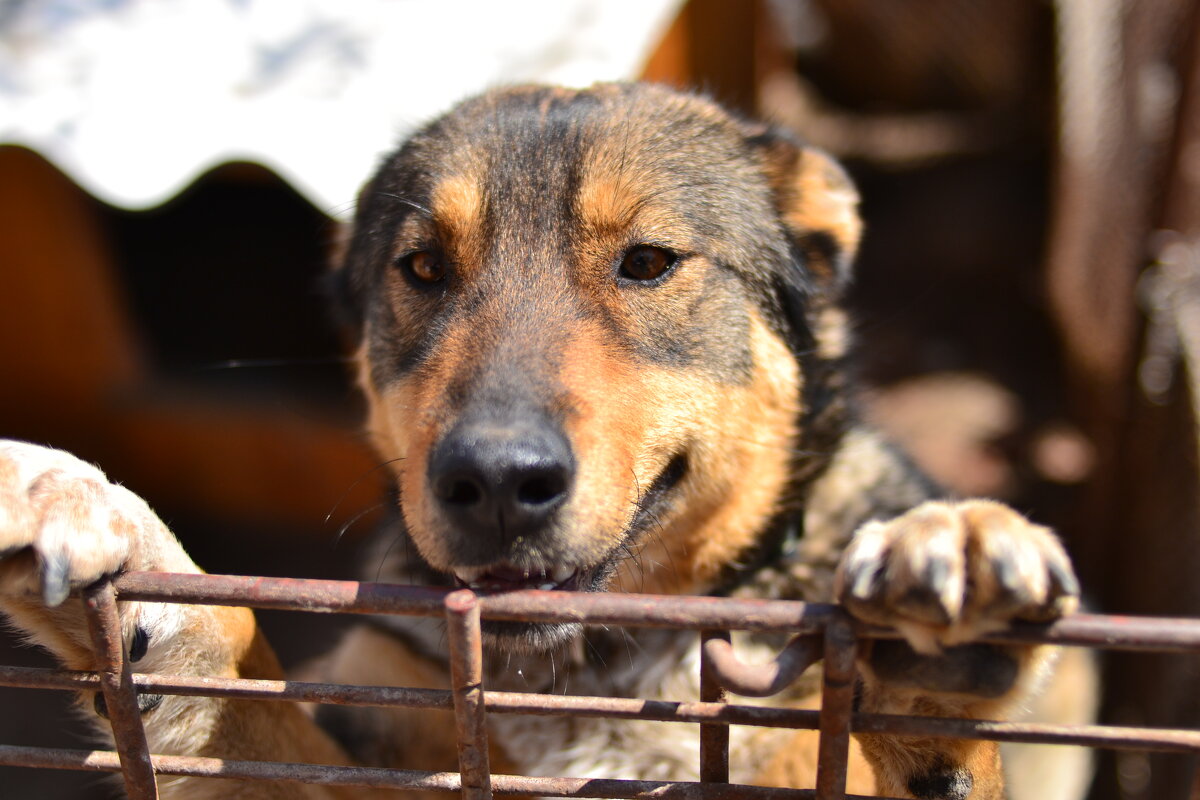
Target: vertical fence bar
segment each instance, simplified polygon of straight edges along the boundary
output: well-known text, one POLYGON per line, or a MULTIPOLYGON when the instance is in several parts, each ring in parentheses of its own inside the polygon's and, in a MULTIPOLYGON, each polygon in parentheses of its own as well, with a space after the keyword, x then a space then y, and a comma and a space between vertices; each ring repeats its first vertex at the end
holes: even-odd
MULTIPOLYGON (((725 783, 729 783, 729 752, 730 730, 729 725, 700 723, 700 781, 725 783)), ((715 702, 724 703, 726 699, 726 691, 720 682, 705 646, 709 640, 718 639, 729 642, 731 634, 727 631, 711 630, 702 630, 701 637, 700 697, 701 702, 715 702)))
POLYGON ((463 800, 491 800, 492 796, 483 687, 482 637, 478 599, 474 593, 466 589, 448 594, 444 602, 446 613, 453 697, 458 743, 458 750, 463 800))
POLYGON ((825 654, 823 672, 822 699, 819 720, 820 735, 816 791, 816 800, 844 800, 847 778, 850 728, 855 686, 855 660, 857 645, 856 636, 848 616, 842 611, 830 621, 825 630, 825 654))
POLYGON ((158 794, 136 690, 125 654, 115 591, 111 582, 106 579, 88 588, 83 597, 86 620, 96 657, 104 704, 111 726, 122 769, 127 794, 130 800, 157 800, 158 794))

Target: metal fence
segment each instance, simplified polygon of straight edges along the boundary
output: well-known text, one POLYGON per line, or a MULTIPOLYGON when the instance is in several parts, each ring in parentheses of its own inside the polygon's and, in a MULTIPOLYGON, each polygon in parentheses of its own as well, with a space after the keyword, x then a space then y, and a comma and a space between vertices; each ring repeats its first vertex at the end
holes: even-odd
MULTIPOLYGON (((485 800, 493 795, 708 800, 736 797, 751 800, 840 800, 845 794, 850 731, 1200 754, 1200 732, 1193 730, 1040 724, 854 713, 855 652, 859 639, 895 637, 893 632, 858 624, 837 606, 784 601, 527 591, 496 595, 369 583, 232 576, 134 573, 91 587, 82 597, 100 668, 95 673, 0 666, 0 686, 102 692, 117 750, 102 752, 0 745, 1 765, 122 773, 130 800, 156 798, 155 774, 459 792, 468 800, 485 800), (133 674, 123 652, 116 599, 222 605, 312 612, 413 615, 445 618, 450 653, 451 690, 133 674), (459 773, 231 760, 149 753, 136 697, 139 692, 299 702, 439 709, 454 715, 459 751, 459 773), (702 639, 699 703, 490 691, 483 685, 481 619, 694 629, 702 639), (491 714, 566 715, 668 721, 701 726, 699 782, 537 777, 492 774, 488 764, 487 717, 491 714), (816 788, 808 790, 729 784, 729 725, 745 725, 818 730, 820 739, 816 788), (820 711, 736 704, 727 700, 726 692, 769 697, 823 658, 820 711), (791 641, 771 664, 751 667, 737 662, 728 643, 730 630, 791 633, 791 641)), ((1119 617, 1079 614, 1047 626, 1019 625, 990 639, 1010 643, 1042 643, 1124 650, 1200 652, 1200 620, 1119 617)))

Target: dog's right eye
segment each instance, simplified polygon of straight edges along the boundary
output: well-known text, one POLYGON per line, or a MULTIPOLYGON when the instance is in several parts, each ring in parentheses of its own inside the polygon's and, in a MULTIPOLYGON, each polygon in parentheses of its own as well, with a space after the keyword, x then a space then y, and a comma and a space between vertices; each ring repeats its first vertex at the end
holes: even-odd
POLYGON ((445 278, 446 272, 445 266, 440 256, 429 251, 419 250, 401 256, 397 262, 400 267, 411 279, 420 284, 432 285, 440 282, 445 278))
POLYGON ((650 283, 659 279, 675 266, 677 259, 676 254, 664 248, 652 245, 639 245, 626 252, 620 267, 620 276, 628 280, 644 283, 650 283))

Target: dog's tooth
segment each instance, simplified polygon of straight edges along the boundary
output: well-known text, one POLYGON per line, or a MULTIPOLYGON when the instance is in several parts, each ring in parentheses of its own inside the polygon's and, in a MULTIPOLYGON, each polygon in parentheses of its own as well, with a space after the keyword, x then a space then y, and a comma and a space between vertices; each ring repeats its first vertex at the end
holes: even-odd
POLYGON ((557 584, 548 582, 538 586, 537 588, 541 590, 548 591, 555 589, 557 584))
POLYGON ((566 582, 574 575, 575 571, 573 568, 562 566, 553 568, 551 576, 553 580, 556 584, 561 584, 566 582))
POLYGON ((471 586, 473 589, 481 577, 485 574, 486 570, 479 567, 464 567, 456 567, 453 571, 456 577, 462 582, 471 586))

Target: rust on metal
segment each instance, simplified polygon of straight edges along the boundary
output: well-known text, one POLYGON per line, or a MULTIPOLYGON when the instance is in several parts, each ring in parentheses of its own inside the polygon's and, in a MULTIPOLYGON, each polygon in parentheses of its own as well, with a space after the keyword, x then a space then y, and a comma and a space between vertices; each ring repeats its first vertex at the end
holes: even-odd
POLYGON ((818 634, 803 634, 793 637, 770 663, 759 665, 745 664, 738 659, 729 639, 711 638, 703 642, 703 663, 710 664, 715 676, 726 689, 738 695, 749 697, 768 697, 777 694, 785 689, 823 657, 823 637, 818 634))
POLYGON ((453 702, 456 725, 459 762, 463 800, 491 800, 492 792, 488 750, 487 720, 484 702, 482 638, 478 597, 471 591, 463 589, 447 595, 444 602, 449 646, 453 702))
MULTIPOLYGON (((459 773, 273 762, 238 761, 200 757, 154 755, 152 761, 159 774, 180 776, 308 783, 312 784, 450 792, 462 791, 459 773)), ((631 800, 815 800, 813 790, 731 784, 712 784, 691 782, 492 775, 493 794, 504 796, 538 796, 572 798, 619 798, 631 800)), ((121 769, 117 755, 112 752, 0 746, 0 766, 28 766, 100 772, 117 772, 121 769)), ((850 795, 846 800, 898 800, 894 798, 850 795)))
MULTIPOLYGON (((722 629, 766 632, 819 633, 838 610, 836 606, 792 601, 602 593, 575 593, 529 590, 479 597, 483 619, 537 622, 576 622, 584 624, 692 629, 722 629)), ((125 574, 115 581, 121 599, 219 605, 242 605, 257 608, 338 613, 441 616, 445 596, 452 590, 365 582, 146 572, 125 574)), ((989 641, 1016 644, 1052 644, 1126 650, 1173 652, 1200 651, 1200 620, 1190 619, 1076 614, 1050 624, 1015 623, 1010 630, 987 635, 989 641)), ((857 634, 874 638, 899 638, 898 632, 855 623, 857 634)))
POLYGON ((157 800, 158 795, 153 768, 139 706, 137 690, 131 678, 131 671, 125 655, 115 591, 111 581, 106 579, 88 588, 84 593, 83 602, 89 633, 98 663, 98 680, 122 768, 127 794, 130 800, 157 800))
MULTIPOLYGON (((535 622, 576 622, 584 624, 677 628, 699 630, 706 628, 766 631, 819 631, 834 607, 789 601, 528 590, 480 596, 479 601, 483 619, 535 622)), ((455 590, 364 582, 145 572, 122 575, 116 583, 121 599, 219 605, 244 605, 248 607, 338 613, 440 616, 445 596, 455 590)))
MULTIPOLYGON (((700 779, 704 782, 729 783, 729 753, 730 731, 728 725, 705 722, 700 724, 700 779)), ((708 655, 710 644, 717 643, 730 644, 730 632, 721 630, 702 630, 701 635, 700 698, 701 702, 725 705, 726 691, 708 655)))
MULTIPOLYGON (((817 729, 817 711, 808 710, 693 702, 654 701, 626 698, 550 695, 527 693, 489 691, 483 696, 487 712, 552 716, 575 716, 688 723, 733 724, 800 729, 817 729)), ((452 691, 444 690, 365 686, 251 679, 135 674, 132 679, 138 688, 160 694, 308 702, 343 705, 417 708, 453 711, 452 691)), ((86 690, 99 688, 95 674, 41 668, 0 666, 0 685, 37 689, 86 690)))
POLYGON ((682 702, 603 697, 571 696, 500 692, 487 692, 486 705, 488 712, 562 716, 578 716, 721 725, 743 725, 815 730, 818 723, 818 713, 811 710, 735 705, 718 702, 682 702))
MULTIPOLYGON (((114 582, 119 599, 215 604, 340 613, 446 616, 450 646, 453 690, 157 675, 129 674, 112 586, 93 588, 85 598, 99 660, 99 673, 0 666, 0 686, 103 692, 114 731, 117 752, 0 747, 0 764, 123 772, 132 798, 154 797, 153 773, 461 792, 481 800, 491 794, 566 797, 663 798, 792 800, 843 798, 849 731, 1200 754, 1200 731, 1084 725, 1077 726, 852 713, 855 638, 894 638, 897 633, 857 623, 836 606, 779 601, 526 591, 482 596, 448 590, 353 582, 132 572, 114 582), (460 774, 202 759, 182 756, 149 756, 137 706, 137 692, 440 710, 455 714, 464 755, 460 774), (793 639, 768 666, 748 666, 737 661, 725 632, 702 635, 702 700, 694 702, 483 691, 480 618, 677 628, 706 632, 737 630, 791 632, 793 639), (701 783, 488 776, 485 716, 489 713, 641 719, 701 725, 701 783), (733 724, 820 730, 817 791, 728 785, 728 727, 733 724), (766 696, 783 689, 822 653, 825 658, 822 711, 725 703, 722 687, 747 696, 766 696)), ((988 638, 997 642, 1057 644, 1161 652, 1200 650, 1200 620, 1076 615, 1049 625, 1018 625, 988 638)))
POLYGON ((851 726, 856 677, 855 662, 857 651, 857 639, 851 619, 843 613, 829 622, 825 630, 825 649, 820 716, 816 794, 817 800, 844 800, 846 788, 851 726))
MULTIPOLYGON (((988 740, 1040 744, 1053 744, 1200 754, 1200 731, 1136 727, 1025 723, 857 713, 852 716, 852 728, 859 732, 988 740)), ((819 711, 716 703, 697 703, 488 691, 485 695, 485 707, 489 713, 634 719, 692 724, 706 723, 816 730, 819 711)), ((133 674, 134 684, 141 690, 167 695, 185 695, 385 707, 392 706, 453 711, 452 694, 447 690, 417 689, 241 679, 133 674)), ((0 686, 36 689, 87 691, 99 689, 99 680, 94 673, 31 667, 0 666, 0 686)))
POLYGON ((865 733, 885 733, 891 735, 985 740, 1034 744, 1061 744, 1125 750, 1146 750, 1200 754, 1200 731, 1091 725, 1062 725, 878 714, 855 714, 852 718, 854 730, 865 733))
POLYGON ((334 613, 384 614, 436 616, 442 615, 444 599, 449 590, 435 588, 349 581, 220 575, 135 572, 120 576, 115 584, 122 599, 214 605, 242 605, 255 608, 334 613))

